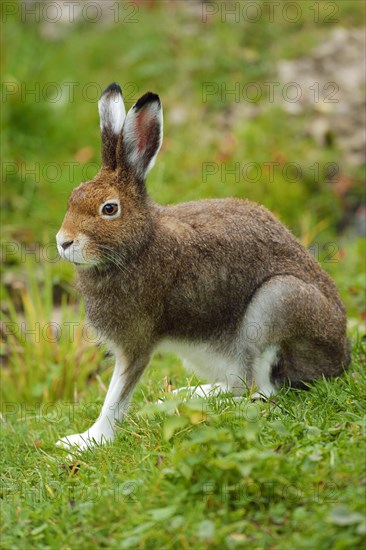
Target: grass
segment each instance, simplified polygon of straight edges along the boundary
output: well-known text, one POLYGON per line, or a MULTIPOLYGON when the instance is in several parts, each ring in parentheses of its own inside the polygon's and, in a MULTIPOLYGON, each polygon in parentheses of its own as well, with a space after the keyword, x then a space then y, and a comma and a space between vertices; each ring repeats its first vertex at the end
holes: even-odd
POLYGON ((274 24, 263 18, 256 23, 222 21, 219 15, 203 25, 201 10, 182 2, 139 5, 138 24, 119 23, 106 27, 84 23, 73 27, 56 42, 39 37, 40 24, 26 24, 17 17, 9 18, 3 40, 4 108, 2 114, 2 303, 1 391, 2 409, 2 513, 1 542, 4 549, 37 548, 190 548, 348 549, 360 547, 365 536, 365 385, 364 342, 365 242, 351 227, 339 234, 345 204, 334 193, 325 166, 336 161, 340 171, 355 182, 347 199, 351 206, 362 199, 362 169, 348 166, 333 143, 318 148, 303 131, 311 115, 285 116, 279 105, 270 105, 264 82, 277 81, 276 64, 281 59, 305 56, 337 25, 348 27, 363 25, 365 4, 349 0, 336 2, 338 23, 326 23, 330 3, 319 2, 319 22, 314 21, 314 12, 302 5, 302 17, 294 24, 277 15, 274 24), (70 189, 96 172, 99 161, 99 133, 96 100, 84 97, 90 83, 102 89, 115 79, 123 85, 127 107, 150 88, 162 95, 166 141, 147 185, 154 200, 164 204, 207 197, 240 196, 259 201, 275 212, 299 237, 336 281, 347 309, 353 357, 349 372, 334 381, 319 380, 308 392, 282 390, 273 402, 252 404, 246 396, 239 404, 231 399, 183 402, 168 395, 163 407, 153 405, 163 393, 169 379, 175 388, 187 384, 187 375, 175 356, 156 355, 136 390, 130 410, 114 444, 83 454, 80 468, 70 467, 62 450, 53 446, 58 437, 85 430, 99 414, 112 370, 112 361, 87 330, 83 309, 73 285, 73 267, 57 260, 53 237, 62 221, 70 189), (264 92, 256 103, 234 101, 220 90, 255 81, 264 92), (59 83, 63 100, 53 103, 43 94, 50 82, 59 83), (283 170, 291 161, 301 167, 301 174, 291 182, 283 170), (264 165, 278 161, 271 181, 264 165), (214 84, 215 92, 203 99, 206 83, 214 84), (69 82, 75 83, 72 100, 66 91, 69 82), (228 172, 239 163, 239 177, 228 172), (25 92, 38 86, 37 96, 25 92), (254 169, 262 170, 257 182, 254 169))
MULTIPOLYGON (((77 403, 43 402, 40 406, 21 404, 9 410, 3 428, 2 479, 3 518, 2 543, 4 548, 178 548, 241 548, 249 544, 254 548, 331 548, 342 549, 359 547, 365 532, 364 486, 366 482, 364 467, 365 376, 361 342, 354 344, 352 370, 335 381, 320 381, 307 392, 282 391, 273 403, 252 404, 245 398, 239 403, 230 399, 183 402, 168 397, 163 407, 145 404, 162 394, 161 375, 170 372, 168 360, 156 359, 135 394, 132 407, 113 444, 84 454, 79 469, 75 471, 65 464, 63 452, 55 449, 54 442, 60 435, 87 427, 102 402, 102 392, 91 387, 88 400, 77 403), (153 368, 159 363, 159 372, 153 368)), ((181 371, 176 378, 177 384, 185 380, 181 371)))
POLYGON ((45 261, 42 275, 43 287, 39 286, 35 274, 29 267, 26 286, 20 288, 19 299, 22 315, 17 311, 10 296, 6 301, 9 311, 3 315, 3 330, 6 342, 3 348, 3 356, 7 358, 7 363, 2 372, 1 398, 5 401, 9 400, 31 402, 65 399, 77 399, 81 389, 85 388, 90 379, 98 376, 97 364, 104 366, 103 353, 97 346, 98 340, 90 324, 84 320, 85 314, 81 304, 75 304, 74 300, 63 293, 61 305, 56 306, 53 301, 53 280, 49 264, 45 261))

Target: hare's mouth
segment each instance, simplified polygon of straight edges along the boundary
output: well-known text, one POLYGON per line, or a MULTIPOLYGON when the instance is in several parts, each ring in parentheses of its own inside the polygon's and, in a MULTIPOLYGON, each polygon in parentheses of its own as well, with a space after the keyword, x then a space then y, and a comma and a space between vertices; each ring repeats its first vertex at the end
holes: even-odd
POLYGON ((68 261, 76 266, 90 266, 94 265, 98 262, 93 258, 88 258, 85 253, 85 252, 81 250, 77 250, 73 249, 64 251, 59 249, 59 251, 61 258, 68 261))
POLYGON ((89 249, 89 241, 87 236, 81 233, 77 234, 74 238, 69 234, 65 234, 61 229, 56 237, 58 251, 62 259, 64 259, 76 266, 81 268, 86 267, 91 267, 99 263, 99 257, 89 249))

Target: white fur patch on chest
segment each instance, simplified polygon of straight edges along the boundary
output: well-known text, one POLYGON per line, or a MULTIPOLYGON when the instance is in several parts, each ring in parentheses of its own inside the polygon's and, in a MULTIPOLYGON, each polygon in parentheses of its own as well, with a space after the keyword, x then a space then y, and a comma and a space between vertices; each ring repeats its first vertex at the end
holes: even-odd
POLYGON ((163 339, 158 345, 155 351, 159 351, 171 353, 180 357, 183 361, 184 366, 189 370, 194 372, 197 376, 214 384, 216 383, 224 385, 228 391, 233 390, 237 387, 242 388, 243 384, 242 381, 245 377, 245 373, 243 365, 229 357, 218 353, 207 343, 197 343, 185 342, 181 340, 163 339))

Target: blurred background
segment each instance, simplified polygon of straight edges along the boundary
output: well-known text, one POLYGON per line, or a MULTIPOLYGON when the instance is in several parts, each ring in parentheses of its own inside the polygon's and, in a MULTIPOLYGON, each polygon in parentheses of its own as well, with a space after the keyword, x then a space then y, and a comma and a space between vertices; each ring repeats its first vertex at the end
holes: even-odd
POLYGON ((2 2, 2 21, 6 23, 2 37, 2 196, 2 331, 3 397, 16 400, 65 399, 85 396, 91 382, 109 380, 108 360, 83 329, 83 309, 75 292, 73 266, 58 260, 54 237, 62 221, 71 189, 96 175, 100 161, 100 143, 97 101, 104 88, 114 80, 121 84, 127 109, 148 89, 160 94, 164 111, 164 142, 156 165, 149 175, 147 185, 153 200, 165 204, 211 197, 235 196, 260 202, 273 211, 304 243, 337 283, 348 312, 350 333, 361 330, 365 317, 364 303, 365 213, 364 198, 365 138, 364 3, 357 0, 326 2, 213 2, 153 0, 124 2, 112 0, 65 2, 8 1, 2 2))

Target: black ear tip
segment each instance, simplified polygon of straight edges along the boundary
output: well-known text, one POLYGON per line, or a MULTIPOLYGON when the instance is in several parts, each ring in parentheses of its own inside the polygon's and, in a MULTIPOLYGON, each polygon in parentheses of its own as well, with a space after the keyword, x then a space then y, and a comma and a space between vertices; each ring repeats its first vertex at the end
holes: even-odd
POLYGON ((148 92, 145 94, 140 98, 138 100, 135 104, 134 107, 135 111, 140 109, 144 106, 149 103, 157 102, 159 106, 160 107, 161 107, 161 103, 160 99, 158 95, 152 92, 148 92))
POLYGON ((113 81, 104 91, 101 97, 109 93, 117 93, 121 95, 122 95, 122 90, 118 83, 114 82, 113 81))

